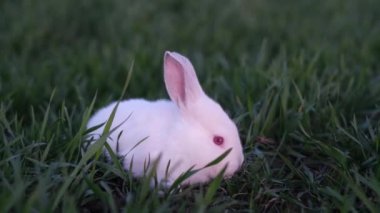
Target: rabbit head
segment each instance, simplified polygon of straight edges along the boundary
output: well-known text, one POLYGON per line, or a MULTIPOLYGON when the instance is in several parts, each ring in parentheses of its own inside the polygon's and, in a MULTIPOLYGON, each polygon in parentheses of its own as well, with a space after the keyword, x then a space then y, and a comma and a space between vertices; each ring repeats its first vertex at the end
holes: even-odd
POLYGON ((189 167, 193 166, 198 169, 203 167, 230 149, 230 153, 219 163, 211 167, 205 168, 191 176, 186 183, 205 182, 216 176, 226 165, 225 176, 230 176, 239 169, 244 159, 242 148, 237 128, 233 121, 229 117, 219 104, 206 95, 199 83, 194 69, 190 61, 185 57, 177 53, 166 51, 164 58, 164 77, 166 88, 171 100, 178 107, 179 118, 173 126, 172 132, 167 139, 177 143, 170 152, 176 153, 176 156, 180 156, 181 162, 179 171, 186 171, 189 167))

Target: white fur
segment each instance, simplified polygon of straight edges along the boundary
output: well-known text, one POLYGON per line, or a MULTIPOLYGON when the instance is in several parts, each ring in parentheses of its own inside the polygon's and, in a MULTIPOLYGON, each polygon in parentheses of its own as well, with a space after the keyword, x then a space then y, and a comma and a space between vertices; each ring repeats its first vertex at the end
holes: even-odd
MULTIPOLYGON (((214 177, 227 165, 225 176, 231 176, 241 165, 244 159, 242 148, 236 126, 220 106, 206 95, 202 90, 191 62, 185 57, 177 53, 166 51, 164 58, 164 77, 167 90, 171 100, 148 101, 143 99, 131 99, 120 102, 111 128, 119 125, 130 115, 129 119, 111 134, 110 138, 107 142, 115 153, 120 156, 125 156, 123 163, 125 169, 129 170, 131 165, 133 176, 140 177, 144 175, 144 168, 150 160, 150 169, 155 160, 160 156, 157 166, 156 171, 158 181, 170 185, 183 173, 193 166, 197 169, 202 168, 230 148, 233 149, 224 160, 218 164, 200 171, 185 180, 184 184, 190 184, 207 182, 214 177), (224 137, 224 143, 221 147, 213 143, 213 139, 216 135, 224 137), (166 174, 167 165, 170 160, 169 174, 166 174), (134 146, 146 137, 146 139, 135 147, 134 146), (118 134, 123 131, 118 142, 118 134)), ((107 121, 116 103, 112 103, 99 111, 91 118, 87 126, 89 128, 107 121)), ((103 126, 91 133, 97 139, 103 131, 103 126)))

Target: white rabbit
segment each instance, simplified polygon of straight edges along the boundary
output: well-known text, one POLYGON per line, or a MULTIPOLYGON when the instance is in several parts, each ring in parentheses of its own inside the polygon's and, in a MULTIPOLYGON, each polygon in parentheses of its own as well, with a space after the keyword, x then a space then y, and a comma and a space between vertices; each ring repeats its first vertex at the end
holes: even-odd
MULTIPOLYGON (((171 100, 164 100, 150 101, 142 99, 131 99, 120 102, 112 125, 112 129, 122 123, 124 123, 111 134, 107 142, 115 153, 119 156, 124 156, 123 165, 127 171, 131 168, 133 176, 142 177, 146 171, 147 163, 157 160, 156 175, 158 182, 169 186, 182 174, 191 168, 196 169, 202 168, 231 148, 231 152, 219 163, 201 170, 188 178, 182 184, 204 183, 217 176, 220 171, 226 166, 225 177, 229 177, 239 169, 244 159, 242 148, 237 128, 234 123, 223 110, 220 105, 206 95, 199 84, 195 71, 190 61, 185 57, 177 53, 166 51, 164 57, 164 79, 167 91, 171 100)), ((98 111, 90 120, 86 127, 90 128, 100 124, 106 122, 117 102, 115 102, 98 111)), ((102 134, 104 125, 93 132, 93 136, 97 138, 102 134)))

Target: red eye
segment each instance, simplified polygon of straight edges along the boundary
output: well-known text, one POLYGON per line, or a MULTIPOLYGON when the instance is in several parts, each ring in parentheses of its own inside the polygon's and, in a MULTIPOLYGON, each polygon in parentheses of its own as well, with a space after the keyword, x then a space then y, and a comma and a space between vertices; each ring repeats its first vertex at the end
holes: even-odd
POLYGON ((224 143, 224 138, 220 136, 214 136, 213 141, 215 144, 220 146, 221 145, 224 143))

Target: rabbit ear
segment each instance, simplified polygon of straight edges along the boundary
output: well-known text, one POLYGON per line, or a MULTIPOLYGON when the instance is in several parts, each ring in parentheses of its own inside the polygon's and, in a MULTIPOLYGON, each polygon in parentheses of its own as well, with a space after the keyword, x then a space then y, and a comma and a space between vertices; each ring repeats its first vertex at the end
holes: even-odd
POLYGON ((204 94, 202 89, 197 78, 195 71, 190 61, 185 57, 177 53, 173 52, 166 51, 164 58, 164 77, 166 88, 171 100, 177 104, 180 108, 185 107, 190 103, 195 102, 198 98, 204 94))

